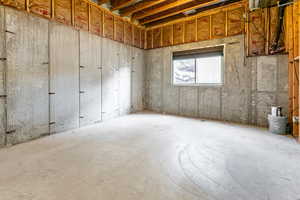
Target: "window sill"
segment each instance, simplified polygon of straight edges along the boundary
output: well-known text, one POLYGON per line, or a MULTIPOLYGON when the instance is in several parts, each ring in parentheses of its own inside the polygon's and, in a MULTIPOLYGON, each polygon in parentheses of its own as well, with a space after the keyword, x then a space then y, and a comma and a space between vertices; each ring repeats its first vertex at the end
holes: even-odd
POLYGON ((172 86, 179 87, 217 87, 215 88, 223 87, 224 84, 223 83, 219 84, 174 84, 173 82, 172 86))

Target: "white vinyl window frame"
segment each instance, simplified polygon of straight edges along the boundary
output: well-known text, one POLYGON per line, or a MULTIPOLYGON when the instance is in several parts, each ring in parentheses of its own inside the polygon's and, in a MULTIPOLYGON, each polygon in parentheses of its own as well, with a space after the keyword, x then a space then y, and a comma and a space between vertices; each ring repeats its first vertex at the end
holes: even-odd
MULTIPOLYGON (((195 83, 176 83, 174 80, 174 52, 176 52, 177 51, 171 52, 170 61, 171 59, 171 82, 173 86, 194 86, 213 87, 221 87, 224 85, 225 63, 225 45, 223 44, 224 45, 219 45, 215 46, 207 47, 200 48, 199 50, 204 49, 208 49, 216 47, 222 47, 223 49, 223 54, 221 62, 221 82, 219 83, 197 83, 196 80, 197 79, 196 74, 197 74, 196 57, 195 60, 195 83)), ((206 54, 205 50, 202 54, 206 54)), ((197 50, 199 49, 195 49, 197 50)), ((183 51, 185 51, 184 49, 183 51)), ((186 51, 188 51, 187 49, 186 51)))

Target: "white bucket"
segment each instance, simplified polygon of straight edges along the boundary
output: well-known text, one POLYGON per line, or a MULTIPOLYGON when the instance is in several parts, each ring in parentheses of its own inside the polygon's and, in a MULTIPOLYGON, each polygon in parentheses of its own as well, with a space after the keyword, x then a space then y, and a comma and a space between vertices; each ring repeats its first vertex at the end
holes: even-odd
POLYGON ((282 116, 278 116, 268 115, 269 129, 270 132, 277 134, 283 134, 281 135, 287 134, 287 117, 282 116))

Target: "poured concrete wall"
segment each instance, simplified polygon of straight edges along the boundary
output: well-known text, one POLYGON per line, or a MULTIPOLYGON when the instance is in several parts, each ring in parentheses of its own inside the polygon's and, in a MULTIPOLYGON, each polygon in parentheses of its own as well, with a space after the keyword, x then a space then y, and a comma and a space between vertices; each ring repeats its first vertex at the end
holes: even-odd
POLYGON ((266 116, 270 111, 270 106, 274 105, 278 105, 283 107, 283 111, 284 115, 288 115, 288 67, 287 69, 288 57, 285 55, 280 55, 276 56, 265 56, 249 58, 247 60, 248 64, 246 65, 251 69, 252 77, 252 93, 251 100, 252 98, 251 111, 252 109, 251 118, 251 123, 254 124, 263 125, 267 124, 267 120, 266 116))
POLYGON ((119 101, 119 63, 120 47, 120 43, 103 38, 102 41, 103 41, 102 62, 102 116, 103 120, 107 120, 119 116, 120 112, 119 101))
POLYGON ((163 95, 169 92, 168 88, 162 94, 163 88, 163 78, 162 76, 165 69, 169 67, 168 63, 164 64, 163 61, 165 61, 168 59, 164 59, 164 54, 166 50, 167 52, 169 48, 168 47, 166 48, 150 50, 146 51, 146 59, 145 57, 146 63, 146 77, 145 84, 146 92, 145 97, 146 108, 157 112, 164 112, 162 98, 163 100, 163 95))
POLYGON ((7 143, 14 144, 49 134, 49 109, 48 86, 48 71, 49 67, 48 62, 48 21, 44 19, 30 16, 26 13, 10 9, 6 9, 5 23, 6 27, 6 51, 7 65, 6 78, 7 102, 6 106, 7 112, 7 143))
POLYGON ((138 49, 107 39, 54 22, 6 7, 0 6, 0 139, 0 147, 15 144, 35 138, 96 123, 133 112, 143 110, 144 69, 143 50, 138 49))
POLYGON ((132 54, 131 47, 127 45, 123 44, 120 45, 119 58, 119 88, 123 88, 119 91, 120 99, 119 97, 120 115, 125 115, 130 113, 131 101, 131 95, 133 91, 131 89, 131 72, 132 64, 131 60, 132 54))
POLYGON ((132 112, 136 112, 144 109, 144 90, 145 92, 144 83, 145 66, 144 55, 144 51, 140 49, 133 47, 131 47, 132 51, 132 55, 131 60, 132 58, 132 65, 131 78, 132 82, 131 83, 132 89, 131 95, 132 93, 132 103, 131 110, 132 112))
POLYGON ((50 103, 51 129, 51 133, 55 132, 59 132, 80 127, 79 126, 79 32, 66 26, 52 22, 50 25, 50 93, 51 98, 50 103))
POLYGON ((6 93, 5 88, 5 66, 6 61, 2 59, 6 58, 5 43, 5 17, 4 8, 0 6, 0 147, 4 146, 5 144, 6 121, 6 117, 5 104, 6 100, 5 97, 6 93))
POLYGON ((101 59, 101 54, 102 48, 101 42, 102 42, 101 38, 95 35, 90 34, 84 31, 80 31, 80 64, 80 127, 93 124, 101 121, 101 59))
POLYGON ((146 96, 146 108, 155 111, 186 116, 221 120, 249 124, 255 124, 263 126, 267 126, 267 115, 270 111, 270 106, 275 105, 282 106, 286 114, 288 107, 287 79, 288 75, 287 68, 288 63, 287 59, 287 55, 280 55, 260 57, 246 58, 244 52, 244 36, 236 36, 227 38, 175 46, 146 51, 146 96), (225 59, 224 82, 223 86, 218 87, 200 86, 196 87, 180 86, 174 86, 171 79, 172 75, 172 52, 213 46, 221 44, 225 44, 225 59))

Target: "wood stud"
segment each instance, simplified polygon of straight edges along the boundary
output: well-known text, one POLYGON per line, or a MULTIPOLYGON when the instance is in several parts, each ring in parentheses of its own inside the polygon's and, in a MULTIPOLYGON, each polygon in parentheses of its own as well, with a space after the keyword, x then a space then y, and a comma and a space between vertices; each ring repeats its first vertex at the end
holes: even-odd
MULTIPOLYGON (((162 41, 161 45, 155 44, 151 46, 147 45, 147 49, 151 48, 155 48, 180 44, 211 39, 216 38, 222 38, 227 36, 231 36, 245 33, 244 19, 245 3, 243 2, 208 11, 202 12, 198 15, 191 17, 189 17, 160 25, 147 28, 147 32, 152 30, 154 33, 151 39, 146 38, 147 41, 151 41, 155 42, 157 38, 154 38, 157 30, 161 30, 162 34, 162 41), (172 42, 167 42, 163 39, 165 34, 164 32, 168 26, 172 26, 172 42), (241 12, 233 12, 233 10, 237 10, 241 12), (237 30, 231 30, 233 29, 239 29, 237 30), (241 22, 243 25, 242 27, 241 22)), ((152 35, 147 34, 147 38, 152 35)))

